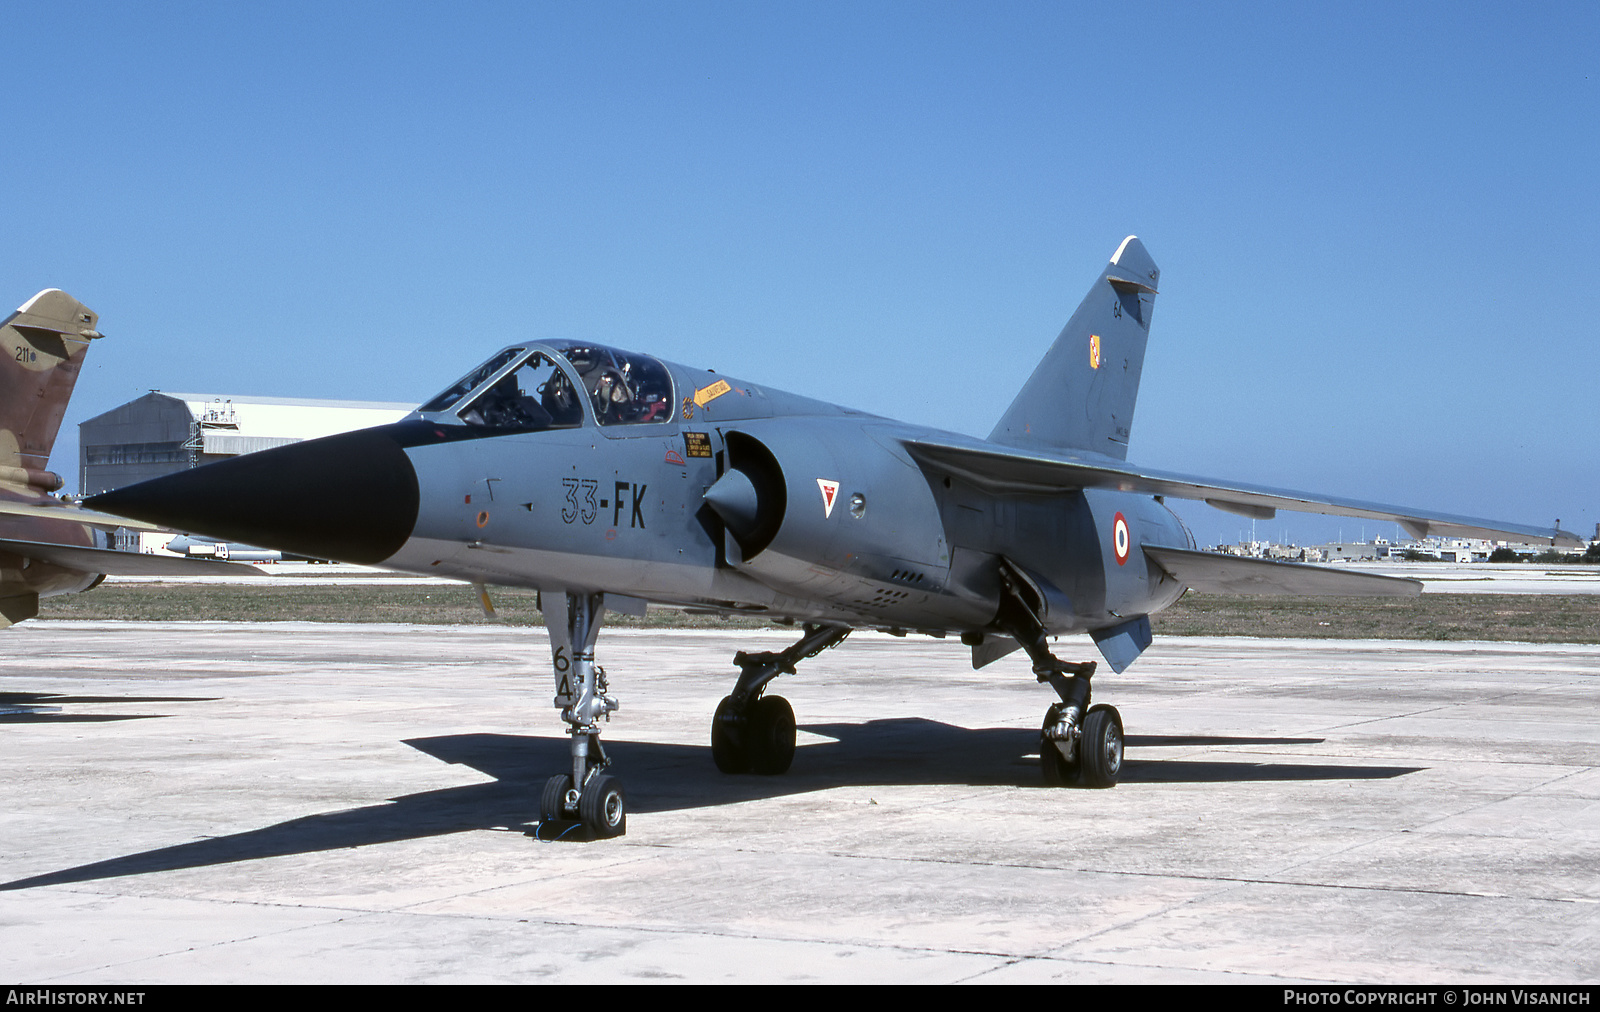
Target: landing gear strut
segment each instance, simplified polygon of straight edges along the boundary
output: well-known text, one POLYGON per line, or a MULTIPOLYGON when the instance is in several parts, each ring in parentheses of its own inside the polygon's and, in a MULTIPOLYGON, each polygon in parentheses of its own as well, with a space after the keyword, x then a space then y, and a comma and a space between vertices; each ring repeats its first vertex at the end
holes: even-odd
POLYGON ((732 774, 750 773, 778 775, 788 771, 795 753, 796 725, 793 710, 783 696, 762 696, 765 685, 780 674, 796 672, 795 664, 843 641, 852 631, 845 627, 806 624, 802 640, 781 652, 737 653, 733 662, 742 670, 733 692, 719 703, 712 722, 711 741, 713 759, 721 772, 732 774))
POLYGON ((594 648, 604 612, 604 595, 567 593, 559 600, 553 594, 543 599, 545 621, 550 634, 556 689, 554 705, 560 708, 570 736, 571 771, 547 779, 541 795, 541 821, 578 821, 598 837, 609 838, 626 834, 626 803, 621 781, 602 772, 611 764, 600 741, 600 720, 619 708, 618 702, 608 696, 604 670, 594 663, 594 648))
POLYGON ((1109 704, 1090 705, 1091 691, 1090 680, 1096 668, 1096 662, 1063 662, 1050 651, 1043 626, 1029 600, 1031 595, 1023 582, 1005 565, 1000 572, 1003 591, 997 622, 1029 655, 1037 681, 1050 684, 1062 701, 1047 708, 1040 732, 1040 762, 1045 783, 1053 785, 1076 785, 1099 788, 1114 786, 1120 776, 1123 754, 1123 727, 1119 712, 1109 704))

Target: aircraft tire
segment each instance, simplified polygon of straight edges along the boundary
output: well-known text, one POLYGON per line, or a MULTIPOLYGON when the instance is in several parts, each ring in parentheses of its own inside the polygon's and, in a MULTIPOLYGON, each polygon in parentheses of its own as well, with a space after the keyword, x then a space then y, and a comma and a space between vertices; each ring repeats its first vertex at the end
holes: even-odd
POLYGON ((600 838, 610 838, 626 835, 626 809, 625 796, 619 779, 601 774, 589 777, 580 795, 579 816, 582 824, 600 838))
POLYGON ((1063 755, 1056 742, 1046 736, 1045 732, 1059 722, 1061 711, 1065 704, 1056 702, 1048 708, 1042 723, 1040 741, 1040 761, 1043 780, 1047 786, 1063 786, 1076 782, 1078 774, 1076 761, 1063 755))
POLYGON ((1111 705, 1101 704, 1091 707, 1084 721, 1080 749, 1079 782, 1082 786, 1094 788, 1113 787, 1117 782, 1121 771, 1124 746, 1123 727, 1119 712, 1111 705))
POLYGON ((778 775, 788 772, 793 760, 796 746, 796 722, 792 708, 786 699, 780 696, 764 696, 752 706, 748 721, 746 739, 752 772, 763 775, 778 775))
POLYGON ((749 722, 747 716, 740 714, 733 705, 732 696, 723 697, 715 712, 711 732, 712 757, 718 769, 725 774, 742 774, 750 771, 750 757, 745 745, 746 730, 749 722))
POLYGON ((564 797, 571 788, 572 780, 571 775, 561 774, 553 776, 546 781, 541 794, 540 817, 542 822, 566 821, 569 817, 564 813, 564 797))

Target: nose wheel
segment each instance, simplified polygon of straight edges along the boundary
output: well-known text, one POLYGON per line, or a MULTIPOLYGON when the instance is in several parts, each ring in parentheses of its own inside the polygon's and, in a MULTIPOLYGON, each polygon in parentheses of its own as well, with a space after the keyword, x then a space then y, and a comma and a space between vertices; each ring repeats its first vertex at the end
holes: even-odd
MULTIPOLYGON (((540 818, 542 822, 555 822, 568 820, 569 802, 568 794, 572 791, 573 782, 570 775, 560 774, 548 778, 541 794, 540 818)), ((575 802, 576 798, 570 800, 575 802)))
POLYGON ((626 831, 626 814, 625 795, 621 783, 617 778, 597 773, 590 778, 580 793, 578 808, 579 821, 598 836, 608 838, 624 835, 626 831))
POLYGON ((574 789, 571 775, 561 774, 548 778, 541 794, 541 821, 546 823, 578 821, 597 838, 610 838, 626 835, 626 797, 619 779, 595 771, 580 790, 574 789))

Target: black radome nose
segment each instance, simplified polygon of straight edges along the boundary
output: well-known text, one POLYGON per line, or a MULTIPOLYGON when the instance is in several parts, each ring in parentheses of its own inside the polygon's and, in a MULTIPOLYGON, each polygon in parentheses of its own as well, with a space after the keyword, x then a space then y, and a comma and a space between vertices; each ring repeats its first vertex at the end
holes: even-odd
POLYGON ((418 514, 419 490, 415 469, 389 426, 379 426, 264 450, 99 494, 84 501, 92 508, 190 533, 278 550, 294 555, 374 565, 394 555, 412 533, 418 514))

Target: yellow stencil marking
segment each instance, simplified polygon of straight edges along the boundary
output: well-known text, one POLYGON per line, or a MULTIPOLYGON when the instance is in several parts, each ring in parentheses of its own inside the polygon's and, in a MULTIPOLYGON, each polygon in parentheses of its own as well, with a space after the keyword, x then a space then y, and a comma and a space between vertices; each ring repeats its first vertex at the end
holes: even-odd
POLYGON ((485 584, 479 582, 472 585, 478 596, 481 609, 486 618, 495 619, 497 615, 485 584))
POLYGON ((1090 338, 1089 353, 1089 361, 1092 369, 1097 369, 1100 367, 1101 357, 1101 344, 1099 335, 1095 334, 1091 334, 1090 338))
POLYGON ((696 390, 693 398, 696 405, 703 407, 707 403, 731 391, 731 385, 725 380, 719 380, 706 387, 696 390))

